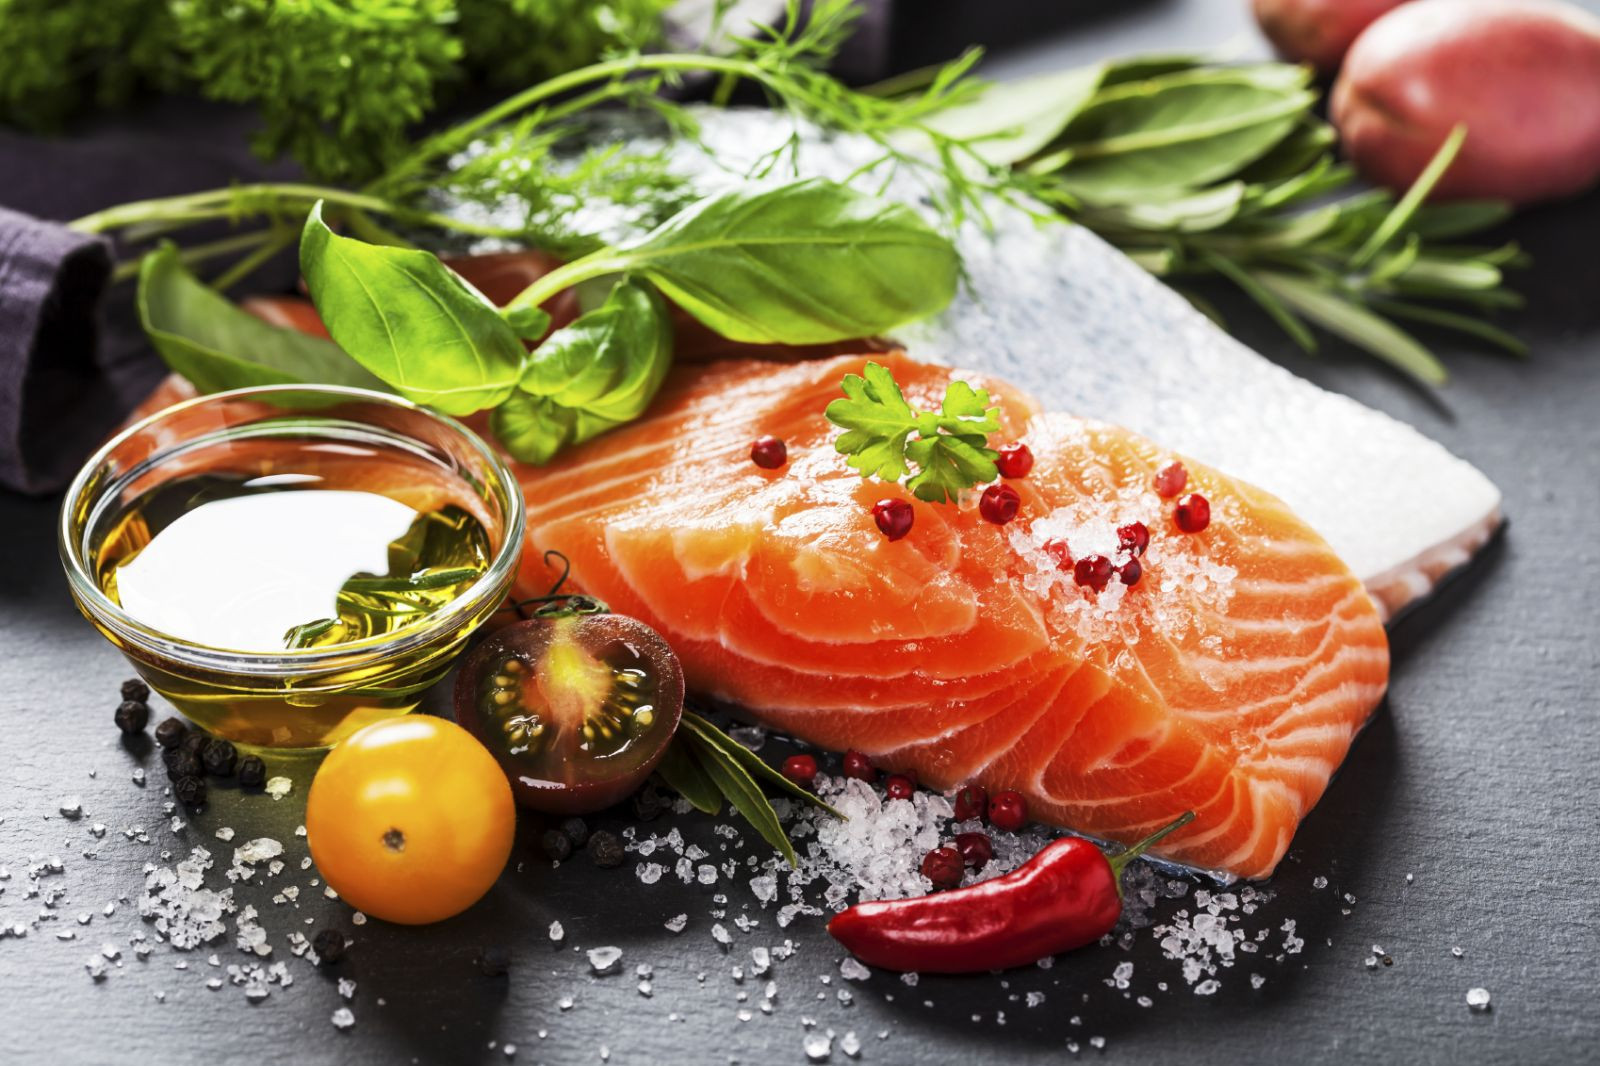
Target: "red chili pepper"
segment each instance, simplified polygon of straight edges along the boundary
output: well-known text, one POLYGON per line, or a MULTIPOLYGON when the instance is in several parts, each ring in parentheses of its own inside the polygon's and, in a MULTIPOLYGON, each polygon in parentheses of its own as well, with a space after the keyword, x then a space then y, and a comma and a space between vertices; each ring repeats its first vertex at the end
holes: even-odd
POLYGON ((1053 841, 1020 868, 1006 875, 963 888, 905 900, 868 902, 852 906, 829 921, 828 931, 862 962, 889 970, 948 973, 979 972, 1017 967, 1094 942, 1114 927, 1122 908, 1120 877, 1124 867, 1153 844, 1195 818, 1191 811, 1132 847, 1109 859, 1097 846, 1079 837, 1053 841))

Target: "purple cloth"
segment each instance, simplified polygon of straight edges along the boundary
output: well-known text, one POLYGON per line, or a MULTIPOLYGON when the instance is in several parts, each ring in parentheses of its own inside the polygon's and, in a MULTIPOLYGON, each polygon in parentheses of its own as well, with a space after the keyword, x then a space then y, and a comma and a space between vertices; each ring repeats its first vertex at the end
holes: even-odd
POLYGON ((114 426, 123 406, 97 360, 98 309, 112 270, 110 248, 104 241, 0 207, 0 484, 29 493, 58 489, 74 472, 86 453, 114 426))

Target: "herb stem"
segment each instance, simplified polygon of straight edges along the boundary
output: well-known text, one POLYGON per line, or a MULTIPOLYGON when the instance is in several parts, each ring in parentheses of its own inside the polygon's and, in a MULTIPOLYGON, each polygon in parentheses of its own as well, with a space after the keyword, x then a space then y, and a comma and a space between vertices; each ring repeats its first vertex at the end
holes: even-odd
MULTIPOLYGON (((255 250, 271 242, 278 230, 274 229, 265 229, 236 235, 210 242, 181 249, 177 253, 178 260, 187 266, 241 252, 255 250)), ((140 269, 140 260, 132 259, 118 264, 113 270, 112 281, 117 282, 128 280, 137 275, 140 269)))

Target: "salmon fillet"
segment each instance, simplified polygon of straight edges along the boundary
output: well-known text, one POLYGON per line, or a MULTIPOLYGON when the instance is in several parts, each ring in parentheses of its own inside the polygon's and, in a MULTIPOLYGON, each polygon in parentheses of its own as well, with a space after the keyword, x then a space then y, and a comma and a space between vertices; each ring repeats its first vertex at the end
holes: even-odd
POLYGON ((1023 792, 1034 817, 1104 839, 1131 842, 1192 808, 1198 818, 1162 845, 1164 858, 1253 878, 1270 875, 1384 692, 1388 674, 1387 638, 1372 600, 1327 544, 1274 497, 1188 459, 1189 487, 1210 499, 1212 523, 1199 535, 1178 532, 1151 479, 1173 455, 1124 429, 1042 411, 1005 383, 892 355, 876 357, 893 371, 914 407, 934 407, 954 376, 989 390, 1002 406, 1002 438, 1025 440, 1037 460, 1029 477, 1011 482, 1023 499, 1017 519, 1004 528, 982 520, 973 499, 956 506, 915 502, 915 528, 897 543, 878 532, 869 509, 882 496, 910 497, 901 486, 863 480, 832 447, 838 432, 822 415, 845 373, 863 370, 859 356, 786 366, 744 360, 678 371, 648 417, 519 475, 528 501, 530 545, 523 584, 541 592, 549 584, 541 553, 564 552, 580 587, 659 629, 680 655, 691 689, 739 705, 764 724, 834 750, 855 748, 938 789, 970 782, 1023 792), (1116 550, 1116 526, 1138 519, 1152 531, 1141 582, 1096 593, 1078 586, 1041 545, 1065 538, 1074 556, 1116 550), (766 472, 749 461, 750 442, 769 432, 788 442, 788 467, 766 472))

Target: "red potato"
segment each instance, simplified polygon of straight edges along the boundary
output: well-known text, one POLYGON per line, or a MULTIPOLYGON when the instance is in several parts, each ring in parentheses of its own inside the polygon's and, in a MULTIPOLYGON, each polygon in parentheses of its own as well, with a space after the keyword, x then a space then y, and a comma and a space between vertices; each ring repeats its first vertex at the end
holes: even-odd
POLYGON ((1407 0, 1253 0, 1254 14, 1260 28, 1281 55, 1291 60, 1309 63, 1323 74, 1332 74, 1337 71, 1348 49, 1362 31, 1379 17, 1407 0))
POLYGON ((1374 22, 1351 49, 1332 92, 1331 113, 1346 153, 1368 180, 1400 190, 1412 184, 1456 124, 1466 123, 1467 137, 1460 154, 1434 190, 1434 199, 1489 197, 1524 204, 1574 195, 1600 180, 1600 19, 1559 0, 1412 0, 1374 22))

